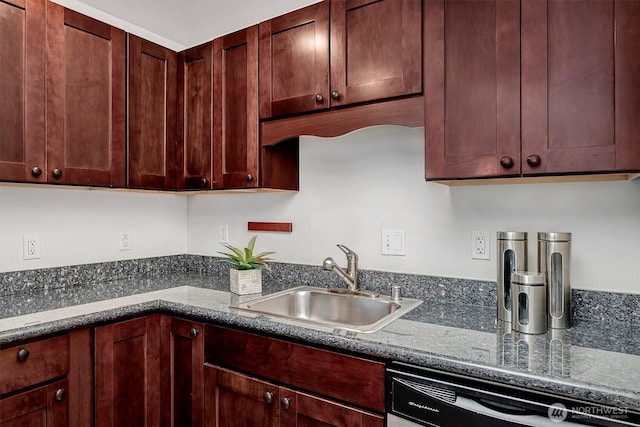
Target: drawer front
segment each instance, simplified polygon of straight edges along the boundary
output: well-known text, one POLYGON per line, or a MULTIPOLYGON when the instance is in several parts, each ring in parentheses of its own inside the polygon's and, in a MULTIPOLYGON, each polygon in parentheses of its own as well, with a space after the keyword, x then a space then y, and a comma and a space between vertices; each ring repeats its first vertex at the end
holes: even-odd
POLYGON ((69 371, 69 337, 65 335, 7 348, 0 350, 0 389, 0 395, 49 380, 67 375, 69 371))
POLYGON ((234 370, 257 376, 363 407, 382 412, 384 411, 384 363, 378 362, 289 342, 217 326, 205 325, 205 361, 234 370))

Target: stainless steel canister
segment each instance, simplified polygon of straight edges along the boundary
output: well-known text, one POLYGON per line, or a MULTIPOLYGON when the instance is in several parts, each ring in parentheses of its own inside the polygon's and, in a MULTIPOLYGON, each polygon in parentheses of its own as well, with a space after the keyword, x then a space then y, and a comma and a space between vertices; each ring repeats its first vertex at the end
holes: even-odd
POLYGON ((571 297, 570 274, 571 233, 545 232, 540 232, 538 235, 538 268, 541 273, 545 274, 547 283, 548 301, 548 319, 549 327, 555 329, 566 329, 571 327, 571 297))
POLYGON ((498 256, 497 269, 497 316, 499 320, 511 322, 511 274, 515 271, 527 271, 527 244, 528 232, 502 231, 497 233, 497 252, 498 256))
POLYGON ((544 275, 536 272, 517 272, 512 273, 512 329, 516 331, 528 334, 541 334, 547 332, 547 295, 544 275))

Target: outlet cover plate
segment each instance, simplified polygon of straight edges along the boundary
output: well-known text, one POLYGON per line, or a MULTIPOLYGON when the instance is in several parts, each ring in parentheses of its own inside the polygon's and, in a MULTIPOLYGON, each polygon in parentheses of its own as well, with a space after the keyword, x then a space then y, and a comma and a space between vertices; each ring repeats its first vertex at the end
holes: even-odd
POLYGON ((23 260, 40 259, 40 238, 38 234, 25 234, 23 237, 23 260))
POLYGON ((490 260, 490 248, 489 233, 482 231, 472 231, 471 252, 471 259, 490 260))

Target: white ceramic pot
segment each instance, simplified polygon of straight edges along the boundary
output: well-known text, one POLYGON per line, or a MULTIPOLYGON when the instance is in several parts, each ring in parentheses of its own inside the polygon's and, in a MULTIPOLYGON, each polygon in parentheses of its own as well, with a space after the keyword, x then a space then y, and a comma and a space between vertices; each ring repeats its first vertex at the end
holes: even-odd
POLYGON ((230 286, 231 292, 240 295, 259 293, 262 293, 262 269, 243 270, 230 269, 230 286))

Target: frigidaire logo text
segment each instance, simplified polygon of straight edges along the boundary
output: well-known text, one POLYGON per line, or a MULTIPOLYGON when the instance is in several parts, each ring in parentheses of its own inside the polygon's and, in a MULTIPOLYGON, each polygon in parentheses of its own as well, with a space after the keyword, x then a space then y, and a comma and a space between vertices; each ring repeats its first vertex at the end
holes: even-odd
POLYGON ((417 408, 422 409, 429 410, 429 411, 438 413, 440 412, 438 409, 434 408, 424 405, 411 401, 409 401, 408 404, 417 408))

